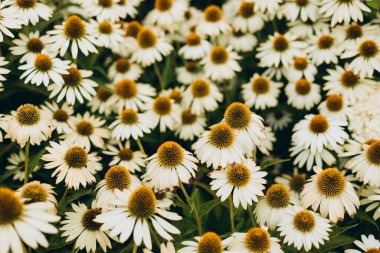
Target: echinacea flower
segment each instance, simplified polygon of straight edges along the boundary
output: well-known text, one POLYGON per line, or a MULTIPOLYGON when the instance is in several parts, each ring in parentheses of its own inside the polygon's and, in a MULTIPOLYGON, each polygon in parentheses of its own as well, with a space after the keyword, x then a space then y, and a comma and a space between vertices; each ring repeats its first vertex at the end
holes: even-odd
POLYGON ((54 127, 58 134, 61 134, 66 133, 70 131, 70 126, 69 128, 68 120, 72 117, 74 110, 73 108, 65 103, 61 104, 63 105, 58 105, 58 104, 53 102, 53 103, 46 102, 45 104, 41 106, 41 109, 45 111, 49 114, 52 121, 54 125, 54 127))
POLYGON ((380 249, 380 241, 375 238, 374 235, 371 234, 367 236, 362 234, 361 237, 361 241, 359 240, 355 240, 354 243, 360 250, 353 249, 349 249, 345 250, 345 253, 362 253, 367 252, 372 253, 370 252, 377 253, 380 249))
POLYGON ((180 120, 175 127, 175 133, 180 139, 185 140, 192 140, 196 137, 198 137, 205 131, 206 123, 207 120, 204 114, 196 115, 198 114, 193 113, 191 109, 186 109, 181 110, 179 116, 180 120))
POLYGON ((196 31, 201 34, 203 35, 207 35, 212 37, 229 32, 231 29, 230 25, 226 22, 224 17, 223 16, 223 11, 216 5, 210 5, 203 11, 203 15, 196 27, 196 31))
POLYGON ((49 51, 48 38, 50 38, 46 35, 40 36, 39 30, 34 32, 31 32, 27 34, 19 33, 19 38, 13 40, 12 43, 16 45, 9 48, 11 51, 12 55, 22 56, 20 60, 20 63, 26 62, 30 62, 34 60, 36 55, 40 53, 44 50, 49 51))
POLYGON ((200 236, 196 236, 193 241, 183 241, 182 244, 184 247, 178 250, 178 253, 184 253, 215 252, 229 252, 225 250, 228 245, 230 240, 229 239, 221 240, 221 238, 214 232, 207 232, 200 236))
POLYGON ((22 21, 23 25, 29 25, 29 22, 31 25, 35 25, 39 22, 40 18, 41 18, 47 21, 48 19, 52 17, 53 12, 51 8, 37 0, 11 0, 10 11, 12 11, 17 18, 22 21))

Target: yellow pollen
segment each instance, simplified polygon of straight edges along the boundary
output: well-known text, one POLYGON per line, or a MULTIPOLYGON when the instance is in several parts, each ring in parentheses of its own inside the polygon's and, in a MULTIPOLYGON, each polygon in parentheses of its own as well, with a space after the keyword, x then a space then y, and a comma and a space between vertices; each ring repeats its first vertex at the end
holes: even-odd
POLYGON ((139 33, 143 27, 141 25, 138 21, 133 21, 129 22, 125 29, 125 32, 126 36, 131 37, 137 38, 137 37, 139 33))
POLYGON ((126 79, 124 79, 120 81, 115 85, 115 92, 122 97, 122 98, 127 99, 134 97, 137 93, 137 84, 132 80, 126 79))
POLYGON ((191 46, 196 46, 200 45, 201 41, 201 37, 197 34, 195 33, 191 33, 186 37, 185 41, 186 45, 191 46))
POLYGON ((217 148, 221 149, 230 147, 234 142, 235 138, 235 136, 232 128, 226 124, 224 123, 220 123, 211 127, 208 137, 208 140, 211 145, 217 148))
POLYGON ((83 136, 89 136, 93 133, 94 129, 94 127, 92 123, 90 121, 82 120, 76 124, 76 129, 77 133, 83 136))
POLYGON ((49 55, 39 53, 38 55, 37 53, 34 63, 34 65, 37 70, 44 72, 46 72, 52 69, 53 65, 53 63, 49 55))
POLYGON ((162 167, 167 168, 173 168, 182 164, 184 159, 185 154, 182 147, 177 143, 172 141, 168 141, 160 145, 157 151, 157 156, 158 162, 162 167))
POLYGON ((128 109, 124 109, 120 114, 120 119, 123 124, 130 125, 136 124, 138 121, 138 116, 137 112, 132 109, 126 108, 128 109))
POLYGON ((106 174, 105 175, 105 182, 107 187, 112 190, 117 189, 121 191, 130 187, 131 181, 131 176, 129 171, 124 167, 117 165, 113 165, 115 166, 110 167, 106 174))
POLYGON ((100 223, 95 222, 94 219, 95 219, 97 215, 101 214, 101 209, 88 209, 83 213, 81 221, 83 227, 87 230, 91 231, 95 231, 99 230, 102 224, 100 223))
POLYGON ((224 114, 224 118, 228 126, 229 126, 234 129, 242 129, 248 127, 251 121, 251 112, 248 106, 242 103, 238 102, 234 102, 228 106, 224 114))
POLYGON ((289 43, 285 36, 280 34, 281 35, 278 35, 274 38, 273 43, 272 45, 275 50, 279 52, 282 52, 288 49, 289 47, 289 43))
POLYGON ((297 212, 293 218, 293 225, 295 229, 301 232, 305 233, 310 232, 314 229, 315 225, 316 222, 314 217, 309 211, 305 210, 297 212))
POLYGON ((344 105, 343 97, 337 94, 333 94, 329 96, 328 97, 326 100, 326 106, 330 112, 336 112, 341 111, 344 105))
POLYGON ((196 120, 197 119, 197 115, 192 113, 190 109, 187 109, 183 111, 181 115, 182 124, 185 125, 189 125, 193 124, 196 120))
POLYGON ((268 205, 272 208, 278 209, 279 208, 284 208, 288 206, 290 202, 290 193, 289 191, 284 185, 280 184, 273 184, 267 191, 265 197, 265 199, 268 205))
POLYGON ((210 57, 212 62, 217 65, 226 63, 228 61, 229 57, 227 50, 223 47, 219 46, 215 46, 211 51, 210 57))
POLYGON ((160 96, 156 98, 153 103, 153 109, 157 114, 162 115, 166 115, 170 113, 172 108, 171 102, 169 98, 168 97, 160 96))
POLYGON ((156 203, 157 201, 154 193, 152 189, 147 186, 143 185, 135 189, 131 194, 129 198, 128 205, 128 210, 133 217, 144 219, 148 219, 154 215, 156 211, 156 203))
POLYGON ((222 253, 223 251, 222 243, 220 238, 216 233, 212 232, 207 232, 205 233, 204 233, 199 241, 197 251, 197 253, 222 253))
POLYGON ((373 141, 368 148, 366 152, 366 156, 368 161, 372 164, 377 165, 375 166, 380 166, 380 141, 376 140, 378 141, 373 141))
POLYGON ((309 93, 311 90, 312 86, 310 82, 308 80, 304 79, 301 79, 297 81, 295 85, 295 89, 298 94, 303 96, 309 94, 309 93))
POLYGON ((245 186, 250 182, 251 176, 251 172, 245 165, 241 164, 235 164, 232 164, 227 171, 227 181, 235 187, 241 187, 245 186))
POLYGON ((347 88, 355 87, 359 82, 360 78, 359 75, 355 74, 353 71, 349 70, 346 70, 341 76, 340 80, 342 85, 347 88))
POLYGON ((162 12, 167 11, 173 6, 174 0, 155 0, 155 8, 160 11, 162 12))
POLYGON ((268 92, 270 88, 270 84, 268 79, 264 77, 260 76, 259 75, 252 83, 252 89, 255 93, 261 95, 259 94, 264 94, 268 92))
POLYGON ((6 225, 10 225, 10 224, 18 219, 19 219, 22 214, 24 209, 24 205, 21 200, 15 193, 14 191, 8 188, 0 187, 0 207, 1 205, 0 212, 0 226, 6 225))
POLYGON ((120 73, 127 73, 129 70, 131 66, 130 62, 128 62, 130 61, 124 58, 121 58, 117 60, 115 65, 116 69, 117 72, 120 73))
POLYGON ((68 74, 66 74, 62 75, 63 79, 64 79, 65 85, 72 87, 75 87, 80 85, 82 80, 82 76, 80 72, 77 68, 73 67, 72 67, 67 70, 68 72, 68 74))
POLYGON ((19 124, 24 125, 31 126, 36 124, 40 121, 41 115, 39 109, 35 106, 31 104, 23 104, 25 105, 21 105, 16 111, 16 118, 19 124))
POLYGON ((340 195, 344 190, 346 184, 346 180, 343 175, 338 169, 334 168, 327 168, 318 174, 317 180, 316 182, 319 193, 327 197, 336 197, 340 195))
POLYGON ((263 253, 267 252, 270 248, 271 244, 270 236, 268 232, 262 228, 260 227, 256 227, 248 230, 245 236, 244 241, 246 248, 247 248, 252 252, 259 253, 263 253))
POLYGON ((137 37, 138 44, 139 44, 141 48, 150 48, 155 46, 157 41, 157 37, 153 31, 149 29, 145 28, 142 28, 138 34, 137 37))
POLYGON ((67 121, 69 117, 68 113, 64 110, 62 109, 58 109, 54 112, 53 117, 53 118, 59 122, 67 122, 67 121))
POLYGON ((104 102, 107 101, 112 94, 111 92, 110 92, 106 89, 102 87, 100 87, 97 91, 97 97, 100 101, 104 102))
POLYGON ((321 49, 327 49, 331 48, 334 42, 333 36, 332 38, 330 35, 323 35, 319 38, 318 43, 318 47, 321 49))
POLYGON ((48 192, 39 181, 34 181, 24 185, 21 192, 21 198, 26 199, 25 203, 45 202, 48 200, 48 192))
POLYGON ((86 28, 85 24, 81 18, 75 15, 71 16, 66 20, 64 27, 64 32, 67 37, 71 39, 79 39, 83 37, 86 33, 86 28))
POLYGON ((44 45, 40 39, 38 38, 33 38, 29 39, 26 45, 28 51, 35 53, 40 53, 44 47, 44 45))
POLYGON ((103 21, 98 24, 98 28, 100 32, 100 33, 107 34, 111 34, 113 32, 113 28, 110 22, 108 21, 103 21))
POLYGON ((204 11, 204 16, 206 21, 211 22, 216 22, 222 19, 223 13, 221 9, 216 5, 209 5, 204 11))
POLYGON ((66 152, 64 156, 64 160, 67 165, 71 168, 79 169, 84 167, 87 165, 87 161, 88 157, 87 153, 83 148, 76 146, 69 148, 66 152))
POLYGON ((294 60, 294 68, 300 71, 302 71, 306 69, 308 65, 308 62, 306 58, 304 57, 296 57, 294 60))
POLYGON ((190 88, 192 93, 194 97, 199 98, 205 97, 205 96, 209 95, 210 91, 210 84, 206 81, 202 79, 198 79, 200 80, 197 80, 192 83, 191 84, 190 88))
POLYGON ((309 124, 309 128, 312 132, 316 134, 323 133, 327 131, 329 127, 329 123, 326 117, 320 114, 316 115, 311 119, 311 120, 309 124))
POLYGON ((371 58, 377 55, 379 51, 379 47, 376 43, 375 41, 371 40, 364 40, 359 46, 359 51, 361 56, 365 58, 371 58))
POLYGON ((249 18, 253 16, 254 14, 254 3, 252 2, 242 2, 240 6, 239 11, 240 16, 244 17, 245 18, 249 18))

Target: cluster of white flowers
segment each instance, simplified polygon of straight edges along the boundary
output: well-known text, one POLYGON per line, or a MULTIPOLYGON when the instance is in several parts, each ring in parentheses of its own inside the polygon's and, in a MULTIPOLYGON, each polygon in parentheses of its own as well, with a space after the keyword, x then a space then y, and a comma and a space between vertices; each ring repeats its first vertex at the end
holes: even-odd
POLYGON ((363 0, 225 0, 223 4, 207 4, 190 0, 0 0, 0 253, 30 252, 38 247, 53 251, 64 248, 67 250, 92 252, 222 253, 222 252, 280 253, 321 249, 323 252, 380 252, 379 234, 369 234, 366 226, 380 226, 380 12, 371 9, 363 0), (350 233, 354 219, 360 221, 360 233, 350 233), (57 234, 51 237, 59 245, 52 249, 45 234, 57 234), (208 197, 197 198, 197 192, 208 197), (368 212, 361 219, 358 213, 368 212))

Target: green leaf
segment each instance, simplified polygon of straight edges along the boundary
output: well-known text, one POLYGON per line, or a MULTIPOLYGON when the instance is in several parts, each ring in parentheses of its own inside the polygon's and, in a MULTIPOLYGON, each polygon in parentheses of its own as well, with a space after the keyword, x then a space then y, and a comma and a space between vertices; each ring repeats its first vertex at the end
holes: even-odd
POLYGON ((378 231, 379 231, 379 228, 377 224, 374 219, 365 212, 359 209, 356 215, 356 216, 359 220, 364 221, 371 224, 375 226, 378 231))
POLYGON ((380 0, 373 0, 371 1, 367 1, 367 5, 371 7, 371 8, 376 10, 380 9, 380 0))
POLYGON ((17 172, 17 169, 12 169, 14 170, 8 170, 2 173, 0 177, 0 182, 2 182, 9 178, 10 177, 17 172))
POLYGON ((30 158, 28 168, 30 172, 32 172, 31 170, 38 164, 41 158, 45 152, 45 148, 42 148, 41 150, 30 158))
POLYGON ((324 244, 320 249, 315 251, 316 252, 323 252, 321 253, 327 252, 325 253, 330 252, 334 249, 336 249, 346 245, 352 244, 355 240, 356 239, 345 235, 340 235, 338 236, 337 236, 332 239, 332 238, 328 241, 325 242, 325 246, 324 244))
POLYGON ((88 195, 92 193, 92 189, 86 189, 85 191, 85 189, 81 191, 75 191, 75 193, 66 198, 63 205, 61 206, 66 206, 71 203, 84 196, 88 195))
POLYGON ((332 229, 332 231, 330 235, 330 238, 333 237, 337 236, 341 234, 342 234, 348 230, 349 230, 359 225, 359 223, 356 223, 356 224, 343 227, 334 226, 332 229))
POLYGON ((218 199, 211 200, 201 204, 199 208, 199 213, 201 217, 207 214, 216 206, 220 204, 221 204, 221 202, 218 197, 218 199))
POLYGON ((170 82, 174 80, 174 71, 172 67, 171 57, 170 56, 166 59, 165 63, 164 68, 162 75, 163 78, 166 85, 170 83, 170 82))
POLYGON ((261 168, 264 169, 266 169, 274 165, 279 164, 290 161, 290 159, 273 159, 275 160, 265 161, 265 162, 261 164, 261 168))
POLYGON ((202 202, 201 200, 202 198, 201 193, 199 189, 196 189, 192 192, 191 197, 191 198, 194 203, 196 207, 199 207, 201 202, 202 202))

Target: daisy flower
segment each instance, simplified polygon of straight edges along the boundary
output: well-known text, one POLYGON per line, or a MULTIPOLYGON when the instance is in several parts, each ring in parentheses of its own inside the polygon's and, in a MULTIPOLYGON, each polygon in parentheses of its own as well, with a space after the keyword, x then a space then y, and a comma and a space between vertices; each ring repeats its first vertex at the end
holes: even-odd
POLYGON ((283 110, 280 109, 273 112, 268 113, 266 118, 265 121, 274 131, 282 130, 288 127, 291 122, 292 122, 292 118, 290 113, 284 110, 283 110))
POLYGON ((144 181, 149 181, 149 185, 152 185, 155 191, 165 191, 167 190, 171 191, 182 183, 189 184, 191 179, 194 178, 198 168, 197 164, 198 160, 188 151, 182 148, 182 146, 173 141, 167 141, 160 145, 155 154, 146 159, 147 165, 145 174, 143 175, 144 181))
POLYGON ((276 32, 274 35, 269 35, 269 39, 265 42, 260 44, 257 50, 259 52, 255 55, 260 61, 259 66, 264 67, 270 67, 272 66, 279 67, 281 63, 284 66, 289 66, 294 58, 299 55, 302 55, 302 51, 306 46, 305 42, 297 41, 296 37, 288 33, 286 34, 280 34, 276 32))
POLYGON ((305 48, 305 53, 307 53, 314 64, 318 66, 324 63, 328 64, 332 63, 337 64, 338 62, 338 57, 341 52, 339 49, 338 44, 336 40, 332 35, 328 34, 319 34, 319 33, 309 38, 309 44, 307 48, 305 48))
POLYGON ((193 61, 185 61, 185 65, 181 67, 177 67, 176 70, 175 68, 176 72, 177 81, 182 84, 188 85, 195 81, 199 79, 203 79, 204 75, 203 66, 197 62, 193 61))
POLYGON ((380 250, 380 241, 376 239, 375 238, 372 234, 368 236, 368 237, 364 235, 361 235, 361 241, 359 240, 355 240, 354 243, 356 246, 360 248, 360 250, 352 249, 345 250, 345 253, 356 253, 373 252, 375 253, 380 250))
POLYGON ((99 87, 96 92, 96 96, 92 98, 93 99, 88 101, 87 106, 91 108, 91 112, 94 113, 98 113, 103 114, 107 116, 111 114, 112 110, 112 106, 109 102, 110 97, 112 96, 112 92, 108 89, 104 87, 99 87))
MULTIPOLYGON (((25 170, 24 172, 25 164, 25 154, 24 150, 21 149, 19 152, 11 153, 9 157, 7 159, 8 164, 6 165, 5 169, 10 171, 14 171, 13 174, 13 180, 24 181, 25 175, 25 170)), ((33 168, 29 168, 29 178, 30 178, 34 177, 32 173, 38 169, 38 168, 36 164, 33 168)))
POLYGON ((109 99, 109 103, 115 110, 119 112, 124 109, 132 109, 136 111, 139 109, 143 109, 147 104, 152 103, 153 99, 152 97, 156 96, 156 91, 151 85, 142 83, 137 83, 130 79, 123 79, 114 84, 108 87, 113 91, 113 95, 109 99))
POLYGON ((239 52, 249 52, 253 50, 256 46, 257 45, 257 41, 256 37, 252 34, 239 32, 234 29, 231 33, 223 35, 220 36, 220 44, 224 46, 225 47, 230 46, 231 49, 236 51, 239 52))
POLYGON ((41 109, 46 111, 49 114, 55 128, 55 129, 59 135, 60 134, 66 133, 70 131, 70 128, 68 124, 68 120, 72 117, 74 111, 73 107, 70 106, 65 103, 64 102, 61 106, 54 102, 53 103, 47 102, 45 104, 41 106, 41 109))
POLYGON ((264 133, 266 137, 267 138, 263 139, 261 145, 257 147, 262 153, 266 155, 270 155, 270 152, 273 151, 273 146, 277 139, 273 131, 270 127, 265 127, 264 129, 264 133))
POLYGON ((8 6, 12 3, 8 1, 2 1, 0 4, 0 42, 4 42, 4 34, 9 37, 14 38, 14 36, 10 30, 8 29, 20 29, 22 26, 22 22, 18 17, 14 15, 14 11, 8 6))
POLYGON ((142 68, 137 64, 131 62, 126 58, 120 58, 114 62, 111 66, 108 71, 108 75, 109 79, 116 83, 119 82, 124 79, 129 79, 133 81, 135 81, 140 77, 143 72, 142 68))
POLYGON ((365 187, 360 194, 360 196, 364 198, 360 200, 360 204, 363 205, 368 205, 364 211, 368 213, 374 210, 373 217, 375 221, 380 218, 380 188, 373 187, 369 186, 365 187))
POLYGON ((116 52, 120 50, 117 50, 120 48, 120 44, 124 43, 124 36, 123 38, 124 33, 122 29, 121 30, 121 25, 107 20, 101 21, 90 20, 90 25, 89 23, 90 30, 94 31, 92 34, 97 41, 97 46, 102 47, 108 48, 116 52))
POLYGON ((368 97, 368 95, 374 92, 375 88, 375 81, 368 79, 362 78, 357 74, 350 68, 348 62, 342 67, 336 64, 335 69, 327 69, 328 74, 322 78, 327 81, 324 85, 323 90, 326 90, 328 95, 334 94, 338 94, 342 96, 349 104, 353 104, 362 98, 368 97))
POLYGON ((243 97, 244 101, 249 107, 253 107, 257 110, 269 108, 274 107, 278 104, 278 97, 280 93, 280 89, 284 84, 277 82, 271 80, 265 76, 261 75, 255 73, 251 78, 249 83, 243 84, 243 97))
POLYGON ((380 39, 376 37, 371 38, 364 38, 359 40, 358 43, 351 46, 346 49, 346 50, 341 56, 342 59, 356 57, 350 61, 350 67, 354 72, 359 74, 361 78, 372 77, 374 73, 374 69, 380 72, 380 39))
POLYGON ((86 11, 90 17, 96 17, 97 20, 101 22, 105 20, 113 22, 115 21, 119 21, 120 19, 125 17, 125 13, 123 11, 123 7, 122 7, 117 3, 121 1, 115 0, 91 0, 84 4, 84 7, 86 11))
POLYGON ((285 88, 285 93, 288 98, 287 103, 291 105, 295 108, 300 110, 303 109, 309 110, 319 103, 321 99, 320 90, 321 89, 319 85, 310 81, 306 79, 298 79, 290 82, 285 88))
POLYGON ((150 120, 152 129, 159 125, 160 132, 164 132, 167 128, 172 131, 176 125, 178 121, 177 115, 179 114, 180 108, 174 101, 174 100, 169 98, 165 96, 157 96, 154 101, 147 105, 147 110, 144 114, 146 118, 150 120))
POLYGON ((136 171, 140 172, 141 168, 145 167, 145 162, 146 154, 145 154, 140 151, 136 151, 132 150, 130 145, 130 141, 128 139, 123 146, 121 142, 114 143, 116 145, 110 144, 107 145, 107 149, 102 152, 107 155, 112 156, 112 159, 109 164, 111 166, 115 165, 119 165, 128 169, 131 173, 135 173, 136 171))
POLYGON ((300 205, 301 203, 301 193, 303 189, 305 184, 307 183, 306 178, 306 174, 304 173, 299 173, 297 168, 293 168, 293 173, 292 175, 284 174, 275 178, 275 182, 279 184, 281 184, 287 187, 290 191, 290 202, 296 205, 300 205))
POLYGON ((3 66, 8 64, 9 63, 4 57, 0 57, 0 87, 1 85, 0 89, 2 86, 2 81, 6 81, 7 80, 3 75, 10 73, 11 71, 7 69, 2 67, 3 66))
POLYGON ((233 129, 225 123, 220 123, 215 125, 211 126, 209 131, 205 131, 200 137, 192 146, 194 152, 200 161, 208 166, 213 166, 213 168, 224 167, 231 163, 240 162, 244 160, 244 152, 235 134, 233 129))
POLYGON ((169 234, 180 234, 179 230, 164 219, 176 221, 182 219, 178 214, 161 209, 160 202, 158 202, 152 189, 147 186, 143 185, 137 188, 128 196, 124 195, 120 196, 120 205, 114 209, 98 215, 94 221, 103 224, 100 228, 103 231, 110 231, 110 236, 119 236, 120 243, 123 243, 129 239, 133 232, 133 241, 138 247, 143 242, 148 249, 152 249, 152 244, 150 230, 151 223, 158 235, 167 240, 173 240, 172 236, 169 234))
POLYGON ((288 32, 289 33, 298 38, 301 39, 307 40, 308 39, 317 33, 329 33, 331 29, 330 28, 330 24, 327 23, 331 20, 327 18, 324 18, 319 14, 318 13, 317 18, 314 22, 310 20, 306 22, 299 20, 288 22, 287 25, 289 27, 288 32))
POLYGON ((152 128, 153 128, 153 124, 150 119, 146 114, 140 113, 132 109, 125 109, 121 111, 116 120, 111 124, 108 127, 112 129, 112 138, 114 138, 121 141, 130 139, 131 137, 136 140, 140 137, 142 137, 146 134, 150 133, 152 128))
POLYGON ((302 206, 305 208, 311 207, 316 212, 320 206, 320 212, 323 217, 327 217, 334 223, 344 219, 345 210, 352 218, 356 213, 357 209, 360 205, 358 197, 351 183, 347 181, 344 175, 336 168, 328 168, 323 170, 315 165, 313 169, 316 174, 312 176, 304 186, 302 193, 302 206))
POLYGON ((62 86, 64 84, 64 80, 62 76, 64 74, 68 74, 68 72, 70 61, 60 60, 59 58, 53 57, 45 53, 37 53, 32 61, 26 62, 26 64, 20 66, 17 68, 24 71, 20 78, 21 79, 25 78, 24 83, 30 83, 40 86, 43 82, 44 86, 48 86, 51 80, 58 85, 62 86))
POLYGON ((63 231, 62 237, 67 237, 66 242, 68 243, 76 239, 74 246, 74 250, 75 249, 83 250, 84 249, 88 252, 97 252, 97 246, 101 248, 105 253, 107 250, 107 248, 112 248, 112 244, 107 235, 107 233, 100 230, 101 224, 94 221, 97 216, 102 213, 102 209, 92 205, 92 208, 87 208, 86 204, 80 203, 76 204, 71 204, 73 211, 65 212, 65 220, 62 221, 63 226, 59 229, 63 231))
POLYGON ((287 212, 290 206, 290 193, 288 189, 284 185, 280 184, 274 184, 268 188, 266 192, 264 197, 257 203, 254 213, 257 219, 260 226, 266 225, 272 230, 274 230, 279 222, 283 219, 283 217, 287 212))
POLYGON ((52 176, 57 176, 56 183, 57 184, 64 180, 67 188, 78 190, 81 184, 84 187, 97 181, 94 174, 103 168, 99 162, 100 158, 96 156, 96 153, 90 153, 86 150, 78 146, 70 146, 66 143, 61 141, 59 143, 55 142, 50 142, 50 146, 46 147, 47 153, 43 155, 41 159, 47 163, 44 165, 45 169, 55 169, 52 176))
POLYGON ((193 113, 197 115, 200 115, 207 111, 214 111, 219 107, 218 102, 223 102, 223 95, 215 84, 211 82, 206 79, 197 79, 189 85, 184 93, 183 104, 186 108, 190 108, 193 113))
POLYGON ((52 207, 54 211, 57 204, 57 201, 55 196, 56 194, 53 189, 55 188, 50 185, 51 184, 42 183, 39 181, 32 181, 24 185, 16 191, 16 195, 17 193, 24 201, 24 203, 31 204, 29 203, 43 202, 47 202, 52 204, 52 207))
POLYGON ((154 9, 149 12, 144 20, 147 24, 164 28, 170 28, 174 23, 178 22, 182 22, 184 19, 184 15, 188 5, 187 1, 183 0, 154 0, 154 9))
POLYGON ((205 130, 205 128, 207 124, 207 120, 204 114, 196 115, 198 114, 193 113, 191 109, 182 109, 180 112, 180 117, 179 115, 180 120, 175 127, 175 135, 176 135, 181 139, 186 141, 188 140, 192 141, 195 137, 199 137, 205 130))
POLYGON ((359 152, 359 154, 350 159, 345 165, 346 168, 352 170, 356 177, 359 181, 369 185, 379 187, 380 185, 380 174, 378 173, 380 166, 380 141, 376 140, 365 146, 365 150, 359 152))
POLYGON ((344 121, 346 121, 350 113, 350 108, 348 107, 346 102, 345 102, 343 97, 337 94, 332 94, 327 97, 325 101, 321 103, 318 107, 320 114, 324 115, 329 118, 344 121))
POLYGON ((221 46, 216 46, 211 49, 207 57, 203 59, 201 63, 204 65, 205 75, 209 78, 214 81, 219 81, 231 79, 236 75, 236 72, 240 72, 242 69, 237 61, 241 58, 238 54, 232 51, 231 48, 225 48, 221 46))
POLYGON ((307 171, 311 171, 313 165, 317 165, 318 167, 322 167, 324 163, 329 166, 335 163, 336 161, 335 153, 330 150, 334 150, 328 145, 321 151, 311 151, 311 149, 310 148, 306 148, 302 146, 297 146, 296 142, 292 141, 291 145, 293 146, 288 150, 291 152, 290 155, 291 157, 295 157, 293 163, 293 164, 298 166, 298 168, 301 168, 306 164, 307 171))
POLYGON ((109 168, 104 177, 104 179, 99 182, 96 187, 97 192, 96 197, 96 203, 100 206, 105 208, 108 206, 114 204, 111 202, 117 198, 118 194, 129 194, 136 188, 141 184, 140 180, 136 177, 130 174, 129 170, 122 166, 118 165, 114 165, 109 168))
POLYGON ((48 241, 43 233, 50 234, 57 234, 58 230, 52 225, 50 223, 59 221, 60 217, 52 214, 46 210, 52 206, 47 202, 39 202, 27 204, 12 190, 8 188, 0 187, 0 206, 2 206, 0 213, 2 218, 2 221, 0 227, 0 234, 2 241, 1 248, 3 252, 22 252, 25 250, 23 243, 36 250, 39 245, 45 248, 49 246, 48 241))
POLYGON ((288 21, 293 21, 297 20, 297 18, 305 22, 309 20, 313 21, 313 22, 317 20, 318 16, 319 5, 319 1, 315 0, 287 0, 282 6, 280 11, 281 11, 288 21))
POLYGON ((215 5, 210 5, 203 11, 203 15, 199 21, 198 22, 196 28, 197 33, 199 33, 203 35, 207 35, 213 37, 229 32, 231 29, 230 25, 224 20, 223 13, 219 6, 215 5))
POLYGON ((264 151, 262 143, 266 138, 263 122, 263 118, 256 114, 250 111, 249 107, 246 105, 238 102, 234 102, 228 106, 225 112, 223 121, 230 127, 236 135, 237 141, 241 144, 243 149, 248 157, 251 157, 257 146, 262 152, 264 151))
POLYGON ((54 128, 53 123, 50 118, 48 114, 34 105, 30 104, 24 104, 19 106, 16 111, 12 111, 8 119, 7 126, 7 136, 13 141, 18 143, 22 148, 28 141, 32 145, 39 145, 43 141, 49 139, 54 128))
POLYGON ((229 243, 230 239, 221 240, 221 238, 214 232, 207 232, 202 235, 203 236, 198 236, 194 237, 194 241, 183 241, 182 244, 184 247, 179 250, 178 249, 178 253, 188 253, 209 252, 230 252, 225 250, 229 243))
POLYGON ((245 210, 249 204, 251 206, 253 202, 258 202, 258 196, 264 196, 263 190, 265 189, 266 180, 264 178, 268 173, 264 171, 259 171, 262 169, 251 159, 247 159, 246 162, 229 164, 220 170, 215 170, 210 173, 209 176, 212 180, 210 184, 211 186, 211 190, 217 191, 216 195, 221 198, 222 202, 231 196, 233 200, 233 204, 237 209, 240 203, 245 210))
POLYGON ((260 12, 264 13, 269 14, 269 16, 273 15, 279 10, 280 6, 280 4, 284 1, 282 0, 255 0, 254 3, 254 11, 256 12, 260 12))
MULTIPOLYGON (((172 242, 170 241, 169 240, 165 246, 165 243, 161 243, 160 246, 160 252, 163 253, 176 253, 176 251, 172 242)), ((145 248, 144 250, 143 248, 143 253, 154 253, 150 250, 145 248)))
POLYGON ((194 60, 203 59, 211 48, 211 44, 206 40, 199 35, 199 34, 193 32, 186 36, 185 41, 185 45, 180 48, 178 52, 185 60, 194 60))
POLYGON ((23 25, 27 25, 30 23, 31 25, 35 25, 39 22, 40 18, 47 20, 52 16, 52 12, 53 12, 51 8, 44 4, 39 2, 38 0, 12 0, 11 2, 10 11, 13 12, 16 17, 22 21, 23 25))
POLYGON ((122 13, 122 18, 125 19, 128 17, 133 18, 137 15, 138 11, 137 10, 138 7, 142 1, 140 0, 131 0, 127 1, 123 0, 119 0, 117 4, 119 5, 120 10, 122 13))
POLYGON ((316 75, 318 71, 316 67, 307 57, 303 56, 299 57, 295 57, 293 60, 292 64, 291 64, 285 69, 284 73, 287 79, 290 81, 298 80, 303 78, 312 81, 314 81, 316 75))
POLYGON ((340 0, 323 0, 320 5, 319 12, 324 15, 324 17, 331 17, 331 26, 334 27, 338 23, 350 23, 350 21, 358 21, 363 22, 363 15, 362 11, 367 12, 371 12, 370 8, 363 3, 359 0, 352 0, 348 1, 340 0))
POLYGON ((45 49, 45 50, 49 51, 49 47, 48 42, 49 38, 47 35, 41 36, 40 35, 39 31, 34 31, 36 32, 31 32, 27 34, 19 33, 19 39, 15 39, 11 42, 16 45, 9 48, 12 55, 22 56, 20 60, 20 63, 29 62, 33 62, 33 59, 34 61, 36 55, 40 53, 45 49))
POLYGON ((329 220, 322 217, 318 214, 301 208, 302 207, 291 207, 281 218, 282 221, 278 224, 278 231, 280 231, 280 235, 284 237, 284 242, 288 245, 294 245, 299 251, 303 247, 305 251, 309 251, 313 246, 318 249, 320 245, 324 245, 324 241, 329 240, 329 234, 331 231, 331 225, 329 224, 329 220))
POLYGON ((90 150, 92 143, 96 147, 101 148, 105 147, 104 139, 108 139, 110 136, 108 129, 103 128, 106 121, 96 117, 92 115, 91 116, 89 112, 85 112, 83 116, 79 114, 75 117, 70 118, 68 121, 70 127, 70 131, 61 136, 67 143, 76 143, 87 149, 85 150, 90 150))
POLYGON ((233 18, 232 22, 232 26, 237 32, 248 33, 254 33, 261 30, 264 27, 265 23, 265 16, 260 12, 255 12, 254 9, 254 2, 248 1, 241 1, 240 5, 236 5, 237 9, 236 11, 237 15, 233 18))
POLYGON ((152 30, 148 28, 142 28, 138 33, 136 40, 137 40, 136 46, 133 50, 131 58, 131 61, 135 62, 142 65, 144 67, 150 66, 156 62, 159 62, 163 60, 163 57, 168 56, 172 52, 173 48, 171 44, 166 41, 165 37, 159 36, 152 30))
POLYGON ((229 247, 228 245, 228 250, 231 252, 238 252, 245 253, 258 252, 277 253, 281 253, 285 252, 281 248, 280 241, 278 238, 272 237, 268 232, 266 227, 254 227, 249 229, 246 233, 234 233, 230 236, 231 240, 229 247))
POLYGON ((160 95, 168 97, 173 100, 176 104, 181 105, 183 101, 185 87, 183 86, 176 86, 176 87, 163 90, 160 93, 160 95))
POLYGON ((96 53, 98 52, 95 46, 97 42, 92 34, 93 32, 88 29, 88 24, 78 16, 72 15, 65 20, 62 25, 56 25, 53 30, 47 31, 50 36, 50 43, 52 43, 52 50, 59 52, 61 57, 63 57, 71 44, 71 54, 73 59, 76 59, 78 56, 78 49, 87 57, 90 53, 96 53))

